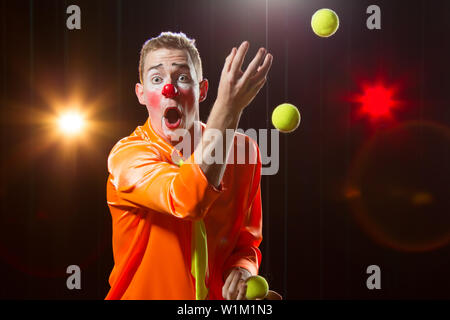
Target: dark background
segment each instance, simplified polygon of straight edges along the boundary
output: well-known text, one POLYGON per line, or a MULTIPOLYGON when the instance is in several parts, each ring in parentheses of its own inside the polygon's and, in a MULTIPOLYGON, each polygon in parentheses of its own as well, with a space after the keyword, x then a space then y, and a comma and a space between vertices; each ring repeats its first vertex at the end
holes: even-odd
POLYGON ((241 128, 272 128, 269 115, 278 104, 288 102, 295 104, 302 114, 302 123, 294 133, 280 135, 280 168, 277 175, 262 177, 264 226, 263 257, 260 273, 268 279, 271 287, 288 299, 448 299, 450 283, 449 133, 450 49, 450 2, 446 0, 422 1, 302 0, 106 1, 11 1, 1 0, 1 69, 0 274, 0 297, 4 299, 103 299, 109 289, 108 277, 113 265, 111 242, 111 221, 106 201, 107 158, 112 145, 146 121, 147 111, 135 98, 134 86, 138 79, 139 50, 145 40, 164 31, 182 31, 196 40, 203 61, 204 75, 210 82, 209 97, 200 105, 201 119, 205 121, 214 101, 223 62, 230 49, 247 39, 251 44, 246 64, 262 45, 273 54, 274 60, 267 84, 244 114, 240 123, 241 128), (376 82, 393 89, 396 104, 389 119, 373 119, 359 112, 361 106, 355 100, 365 86, 376 82), (72 139, 55 133, 50 119, 75 101, 88 115, 92 128, 84 138, 72 139), (322 39, 313 34, 310 25, 311 14, 323 6, 335 10, 340 18, 340 28, 332 38, 322 39), (80 265, 82 273, 82 290, 68 290, 66 286, 66 267, 73 264, 80 265), (382 30, 368 30, 366 8, 373 3, 381 7, 382 30), (66 9, 71 3, 81 7, 81 30, 68 30, 66 9), (381 290, 368 290, 366 267, 375 264, 381 268, 381 290))

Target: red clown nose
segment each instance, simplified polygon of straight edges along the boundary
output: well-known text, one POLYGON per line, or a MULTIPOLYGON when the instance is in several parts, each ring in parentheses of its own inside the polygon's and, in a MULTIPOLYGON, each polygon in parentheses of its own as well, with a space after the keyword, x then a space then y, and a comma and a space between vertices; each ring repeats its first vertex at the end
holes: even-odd
POLYGON ((178 92, 175 87, 171 84, 167 84, 163 87, 162 92, 162 94, 167 98, 173 98, 178 95, 178 92))

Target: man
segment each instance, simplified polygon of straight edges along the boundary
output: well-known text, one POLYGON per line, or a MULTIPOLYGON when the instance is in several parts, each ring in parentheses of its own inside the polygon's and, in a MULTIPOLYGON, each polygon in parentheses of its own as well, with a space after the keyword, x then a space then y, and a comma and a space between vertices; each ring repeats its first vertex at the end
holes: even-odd
POLYGON ((207 99, 208 81, 202 77, 201 61, 193 40, 188 39, 184 34, 165 32, 145 43, 141 51, 140 64, 140 83, 136 84, 136 94, 139 102, 147 107, 149 118, 143 126, 139 126, 131 135, 119 141, 112 149, 108 159, 107 199, 113 221, 113 249, 115 264, 109 279, 111 287, 106 299, 245 299, 245 279, 258 273, 261 257, 258 247, 262 239, 262 224, 260 182, 261 163, 256 142, 236 132, 231 143, 224 143, 219 139, 211 139, 209 132, 219 132, 224 138, 227 130, 236 130, 242 112, 250 103, 264 84, 273 59, 264 48, 260 49, 245 71, 240 70, 250 43, 244 42, 237 48, 233 48, 225 60, 216 98, 207 122, 198 126, 199 103, 207 99), (242 165, 232 161, 238 151, 244 148, 249 151, 248 161, 242 165), (176 147, 182 140, 189 142, 195 152, 183 156, 176 147), (216 148, 223 148, 224 161, 204 161, 216 148), (173 159, 176 155, 185 157, 182 166, 173 159), (196 133, 200 135, 199 141, 194 141, 196 133), (200 161, 195 161, 195 154, 200 155, 200 161), (186 131, 180 139, 179 130, 186 131))

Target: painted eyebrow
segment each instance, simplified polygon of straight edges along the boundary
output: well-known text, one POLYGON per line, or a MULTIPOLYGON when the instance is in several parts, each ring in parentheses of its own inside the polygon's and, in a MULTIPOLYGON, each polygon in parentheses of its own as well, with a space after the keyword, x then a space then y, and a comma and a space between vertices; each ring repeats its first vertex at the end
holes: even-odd
POLYGON ((163 64, 158 64, 158 65, 153 66, 147 69, 146 73, 147 73, 151 70, 154 69, 158 69, 163 66, 161 65, 163 64))
POLYGON ((190 68, 188 64, 181 63, 183 64, 176 63, 172 63, 172 66, 176 66, 180 68, 187 69, 189 70, 190 68))
MULTIPOLYGON (((175 66, 180 68, 181 69, 186 69, 190 70, 190 68, 188 64, 180 63, 182 64, 178 63, 172 63, 172 66, 175 66)), ((150 70, 154 69, 158 69, 162 67, 162 64, 158 64, 158 65, 153 66, 148 69, 147 72, 147 74, 150 70)))

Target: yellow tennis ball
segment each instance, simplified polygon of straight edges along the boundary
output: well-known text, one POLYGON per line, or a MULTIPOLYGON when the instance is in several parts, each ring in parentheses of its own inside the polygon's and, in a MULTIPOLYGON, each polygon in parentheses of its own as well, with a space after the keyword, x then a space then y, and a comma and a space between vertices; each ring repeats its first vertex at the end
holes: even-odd
POLYGON ((315 34, 321 37, 329 37, 334 34, 337 30, 339 26, 339 18, 337 14, 331 9, 324 8, 316 11, 312 17, 311 22, 311 26, 315 34))
POLYGON ((254 276, 250 276, 246 281, 247 286, 246 297, 248 300, 263 299, 267 296, 268 292, 269 286, 265 278, 262 277, 258 275, 254 276))
POLYGON ((272 114, 272 125, 280 131, 284 133, 288 133, 294 131, 299 126, 301 119, 300 113, 298 109, 294 105, 287 103, 283 103, 275 108, 272 114))

